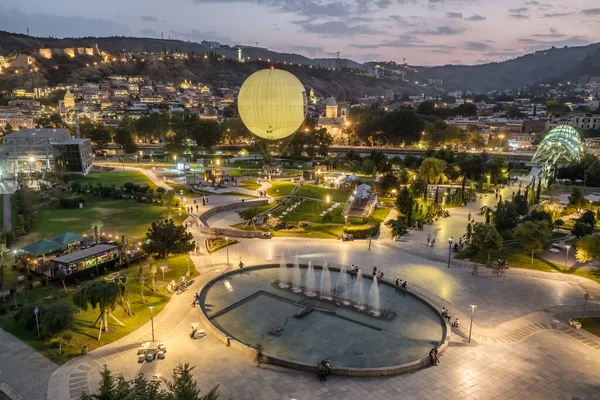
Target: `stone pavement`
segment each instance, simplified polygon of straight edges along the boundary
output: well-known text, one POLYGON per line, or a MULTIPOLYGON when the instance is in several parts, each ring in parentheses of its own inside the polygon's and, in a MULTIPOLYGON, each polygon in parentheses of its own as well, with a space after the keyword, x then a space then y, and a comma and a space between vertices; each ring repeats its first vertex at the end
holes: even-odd
MULTIPOLYGON (((201 388, 208 390, 218 384, 223 398, 244 399, 445 399, 570 399, 576 395, 584 399, 600 399, 600 339, 567 326, 566 321, 582 309, 584 291, 592 293, 587 315, 600 315, 599 297, 600 285, 576 276, 510 269, 505 277, 492 277, 489 271, 482 268, 479 276, 472 276, 469 262, 453 260, 447 269, 447 247, 426 248, 421 231, 398 242, 387 239, 374 240, 370 252, 366 241, 347 242, 296 238, 244 239, 229 248, 230 266, 226 261, 226 250, 191 257, 200 274, 191 290, 180 296, 175 296, 155 319, 155 332, 157 339, 165 342, 168 349, 165 360, 137 364, 136 349, 140 343, 150 339, 150 323, 118 341, 71 361, 56 370, 49 381, 47 399, 77 399, 82 390, 96 390, 101 366, 105 364, 115 372, 134 378, 139 372, 151 377, 169 376, 177 362, 189 362, 195 366, 194 375, 201 388), (439 306, 449 307, 452 315, 461 319, 461 327, 454 330, 450 348, 444 355, 439 366, 404 375, 380 378, 331 377, 324 384, 310 374, 269 366, 258 368, 248 356, 227 347, 211 336, 195 340, 189 339, 190 322, 197 322, 199 309, 190 307, 192 293, 211 278, 236 266, 239 258, 247 265, 279 262, 283 254, 290 263, 297 255, 302 263, 310 260, 318 264, 326 260, 332 264, 357 264, 367 270, 376 264, 390 281, 398 277, 408 280, 410 288, 439 306), (476 305, 471 344, 467 342, 471 303, 476 305)), ((469 208, 451 209, 453 216, 434 225, 439 236, 464 234, 464 226, 456 221, 465 221, 469 208)), ((492 194, 476 204, 471 203, 473 217, 483 202, 491 203, 495 200, 492 194)), ((206 237, 193 228, 194 239, 200 243, 206 237)), ((228 200, 210 196, 212 206, 228 200)))
POLYGON ((36 351, 12 335, 0 329, 0 385, 5 388, 9 389, 25 400, 30 400, 44 399, 39 395, 46 392, 51 373, 58 368, 58 366, 36 351))

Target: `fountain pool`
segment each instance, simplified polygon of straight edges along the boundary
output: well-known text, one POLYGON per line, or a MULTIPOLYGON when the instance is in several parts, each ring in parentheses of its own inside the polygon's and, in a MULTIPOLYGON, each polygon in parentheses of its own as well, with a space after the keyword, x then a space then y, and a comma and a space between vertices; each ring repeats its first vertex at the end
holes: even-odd
POLYGON ((398 292, 385 281, 374 282, 370 277, 347 273, 348 277, 340 276, 340 270, 330 266, 323 276, 322 266, 284 266, 270 265, 246 268, 240 271, 233 271, 210 282, 201 292, 201 309, 212 325, 230 338, 248 346, 262 345, 266 355, 293 363, 313 366, 323 359, 331 359, 334 368, 361 369, 386 369, 413 362, 427 357, 430 349, 446 340, 446 325, 438 311, 415 295, 403 290, 398 292), (393 314, 393 318, 381 318, 373 309, 372 302, 377 302, 377 308, 393 314), (316 293, 322 286, 332 298, 320 298, 316 293), (285 276, 292 280, 286 285, 280 285, 279 278, 285 276), (358 310, 354 305, 357 300, 362 300, 364 310, 358 310), (331 282, 335 282, 335 296, 331 292, 331 282), (230 291, 225 286, 225 282, 229 283, 230 291))

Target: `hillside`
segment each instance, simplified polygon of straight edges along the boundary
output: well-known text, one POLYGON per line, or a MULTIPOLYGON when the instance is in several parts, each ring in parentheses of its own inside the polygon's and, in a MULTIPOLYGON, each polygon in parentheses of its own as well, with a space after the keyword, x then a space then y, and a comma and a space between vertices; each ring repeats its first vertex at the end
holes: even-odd
POLYGON ((477 92, 486 92, 492 90, 513 89, 526 86, 530 86, 540 83, 555 83, 565 80, 574 80, 586 76, 600 76, 600 43, 578 47, 543 50, 504 62, 472 66, 444 66, 428 68, 418 66, 418 72, 410 75, 411 80, 443 79, 445 90, 471 90, 477 92))
MULTIPOLYGON (((576 80, 583 77, 600 75, 600 43, 587 46, 544 50, 503 62, 470 66, 452 65, 433 67, 410 66, 406 77, 411 82, 426 82, 430 79, 441 79, 444 85, 438 90, 427 89, 426 93, 433 94, 451 90, 469 90, 480 93, 495 90, 515 89, 542 83, 554 83, 576 80)), ((52 71, 50 64, 39 74, 29 74, 17 77, 0 77, 0 89, 25 86, 29 87, 66 82, 79 83, 86 80, 96 80, 114 73, 136 73, 150 76, 154 79, 178 82, 184 79, 198 80, 209 85, 235 85, 251 71, 267 66, 263 63, 250 62, 246 64, 225 63, 226 68, 221 71, 213 71, 211 66, 196 60, 185 62, 148 62, 144 65, 128 66, 104 66, 100 68, 85 68, 85 57, 78 57, 79 66, 75 67, 67 61, 55 58, 51 61, 65 64, 59 71, 52 71)), ((313 59, 293 53, 281 53, 257 46, 243 46, 243 56, 255 60, 259 58, 273 62, 300 64, 332 68, 337 67, 355 69, 329 74, 325 71, 292 67, 307 87, 314 87, 318 94, 323 96, 331 94, 344 98, 349 98, 367 95, 381 95, 387 89, 410 94, 423 93, 423 88, 393 80, 377 79, 357 74, 358 70, 371 66, 345 59, 325 58, 313 59)), ((230 60, 237 59, 238 47, 224 46, 212 49, 213 43, 163 39, 126 37, 76 38, 40 38, 0 31, 0 56, 22 51, 37 56, 39 48, 93 47, 97 44, 100 49, 115 54, 125 51, 136 52, 181 52, 206 53, 213 50, 230 60)), ((384 68, 399 68, 398 64, 390 65, 384 68)))

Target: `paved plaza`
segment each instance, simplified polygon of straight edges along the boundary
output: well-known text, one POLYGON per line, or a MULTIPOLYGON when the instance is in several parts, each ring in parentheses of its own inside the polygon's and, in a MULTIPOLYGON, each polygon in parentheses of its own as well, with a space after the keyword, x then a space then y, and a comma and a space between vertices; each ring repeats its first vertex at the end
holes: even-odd
MULTIPOLYGON (((493 277, 489 270, 481 268, 479 276, 472 276, 470 262, 454 260, 447 266, 447 236, 458 237, 464 233, 469 211, 473 217, 483 204, 495 205, 494 195, 489 195, 465 208, 451 209, 452 217, 443 219, 419 232, 412 232, 394 242, 384 233, 368 247, 368 242, 363 240, 351 242, 298 238, 244 239, 229 248, 230 266, 224 249, 210 255, 191 256, 200 275, 186 294, 174 297, 154 321, 156 338, 166 343, 166 359, 137 364, 136 348, 151 337, 150 322, 127 336, 57 368, 50 363, 35 371, 39 376, 27 393, 24 388, 31 363, 13 356, 10 360, 10 374, 6 372, 5 352, 0 353, 0 382, 6 382, 25 399, 76 400, 83 392, 97 389, 102 364, 130 379, 142 372, 149 377, 168 377, 176 363, 187 362, 195 366, 194 375, 201 388, 206 391, 218 384, 223 399, 493 399, 600 399, 600 339, 582 330, 577 331, 568 326, 568 318, 581 316, 584 293, 589 292, 588 315, 600 316, 600 285, 576 276, 510 269, 504 277, 493 277), (268 263, 279 264, 282 254, 290 264, 297 256, 302 263, 357 264, 368 273, 375 264, 390 281, 400 278, 408 281, 408 287, 440 307, 448 307, 453 317, 461 317, 461 327, 452 331, 450 346, 441 359, 441 364, 408 374, 381 378, 355 378, 332 376, 325 382, 319 382, 315 375, 267 365, 258 368, 250 357, 225 345, 210 335, 194 340, 189 339, 190 324, 199 321, 199 308, 190 308, 191 296, 211 279, 237 266, 240 259, 248 266, 268 263), (476 305, 471 344, 467 342, 471 305, 476 305), (437 235, 439 245, 432 248, 426 246, 426 234, 437 235)), ((226 213, 210 220, 216 225, 229 224, 235 215, 226 213)), ((233 196, 210 196, 212 204, 221 204, 233 196)), ((192 227, 195 240, 202 243, 205 237, 192 227)), ((505 197, 514 189, 509 188, 503 192, 505 197)))

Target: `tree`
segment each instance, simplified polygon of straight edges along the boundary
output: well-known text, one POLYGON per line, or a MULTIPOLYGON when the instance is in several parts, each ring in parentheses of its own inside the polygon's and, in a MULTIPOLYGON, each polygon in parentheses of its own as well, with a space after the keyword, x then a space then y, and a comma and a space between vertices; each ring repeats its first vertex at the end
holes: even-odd
POLYGON ((197 146, 202 147, 209 150, 219 143, 223 134, 223 130, 221 126, 217 121, 204 119, 199 119, 191 129, 190 134, 191 137, 195 142, 197 146))
POLYGON ((112 138, 110 131, 104 124, 98 122, 94 123, 89 133, 89 137, 92 143, 94 143, 97 147, 101 149, 106 147, 110 142, 112 138))
POLYGON ((401 213, 406 214, 411 206, 412 195, 406 186, 405 186, 400 189, 400 190, 397 195, 396 200, 395 202, 396 206, 401 213))
POLYGON ((57 303, 50 305, 42 315, 41 324, 47 333, 58 337, 59 341, 59 356, 62 351, 62 333, 67 330, 73 327, 75 319, 74 318, 74 311, 72 307, 64 303, 57 303))
POLYGON ((45 114, 40 116, 36 121, 36 128, 55 128, 53 129, 62 128, 67 128, 67 125, 62 118, 60 114, 54 113, 50 115, 45 114))
POLYGON ((591 234, 594 232, 594 229, 589 225, 583 222, 578 221, 580 222, 576 222, 571 232, 573 234, 578 238, 581 238, 591 234))
POLYGON ((596 217, 594 212, 590 210, 588 210, 576 221, 584 223, 588 225, 593 229, 595 229, 596 225, 596 217))
POLYGON ((246 225, 250 224, 251 222, 253 226, 254 225, 253 221, 260 212, 260 210, 258 207, 248 208, 242 210, 238 212, 239 217, 243 220, 246 221, 246 225))
POLYGON ((510 201, 499 201, 496 209, 493 214, 495 227, 500 232, 505 232, 513 229, 517 226, 519 214, 518 214, 516 205, 510 201))
POLYGON ((513 232, 514 237, 518 244, 525 249, 531 252, 531 263, 533 266, 534 260, 534 253, 544 248, 551 234, 551 225, 546 221, 528 221, 518 225, 513 232))
POLYGON ((395 219, 386 220, 385 225, 392 230, 392 238, 398 237, 406 233, 407 231, 407 226, 403 219, 402 218, 399 218, 395 219))
POLYGON ((195 248, 195 243, 193 240, 193 235, 187 231, 185 227, 180 225, 175 225, 172 219, 153 222, 146 235, 147 240, 144 249, 147 253, 156 255, 162 258, 166 258, 168 263, 168 256, 170 253, 177 254, 187 253, 195 248))
POLYGON ((108 327, 107 316, 111 316, 119 325, 124 326, 111 312, 115 307, 116 302, 120 293, 120 290, 117 284, 111 281, 100 280, 89 283, 83 287, 73 295, 73 300, 75 305, 85 311, 87 310, 89 305, 94 309, 99 308, 100 314, 93 326, 99 321, 101 321, 98 339, 100 341, 102 329, 108 333, 108 327))
POLYGON ((596 233, 591 235, 586 236, 578 240, 576 245, 577 249, 575 257, 580 262, 584 263, 589 261, 594 260, 600 259, 600 233, 596 233))
POLYGON ((134 138, 130 122, 128 119, 123 119, 118 126, 115 131, 114 142, 122 148, 127 153, 134 153, 137 149, 134 138))
POLYGON ((490 251, 498 251, 502 249, 503 239, 495 227, 489 224, 476 223, 473 228, 472 245, 476 250, 487 252, 488 262, 490 259, 490 251))
POLYGON ((57 277, 61 282, 65 291, 65 293, 68 293, 68 289, 67 289, 65 281, 66 279, 66 274, 64 270, 65 269, 60 268, 56 271, 55 275, 56 279, 57 277))
POLYGON ((423 195, 424 203, 426 200, 427 192, 427 188, 428 186, 425 180, 421 178, 417 178, 411 185, 411 191, 413 195, 414 198, 418 198, 423 195))
POLYGON ((568 196, 569 200, 569 203, 578 207, 582 207, 586 205, 586 200, 585 195, 583 191, 580 187, 573 187, 570 196, 568 196))
POLYGON ((174 369, 171 382, 164 378, 163 379, 169 392, 166 396, 166 399, 171 400, 214 400, 218 399, 218 385, 210 391, 210 392, 203 396, 199 393, 202 393, 193 379, 191 371, 196 367, 190 367, 188 363, 183 364, 178 364, 174 369))
POLYGON ((3 129, 4 133, 4 134, 8 134, 13 132, 14 130, 13 126, 9 123, 11 122, 7 122, 3 129))
POLYGON ((514 197, 513 202, 515 205, 518 215, 522 216, 527 214, 528 210, 528 205, 527 200, 525 196, 521 194, 518 194, 514 197))
POLYGON ((146 299, 145 298, 143 289, 146 284, 146 277, 144 273, 143 264, 140 264, 140 266, 138 272, 138 283, 140 287, 140 292, 142 300, 142 303, 146 303, 146 299))
POLYGON ((149 381, 143 374, 139 374, 134 380, 127 380, 121 375, 115 377, 105 364, 101 374, 101 378, 97 393, 93 394, 84 393, 81 400, 218 400, 219 396, 218 385, 205 395, 202 395, 192 375, 193 368, 186 364, 178 364, 173 371, 172 380, 162 378, 168 390, 160 390, 160 382, 156 380, 149 381))
POLYGON ((433 157, 429 157, 424 159, 419 169, 419 177, 425 179, 427 183, 438 183, 442 176, 445 168, 446 163, 442 160, 433 157))

